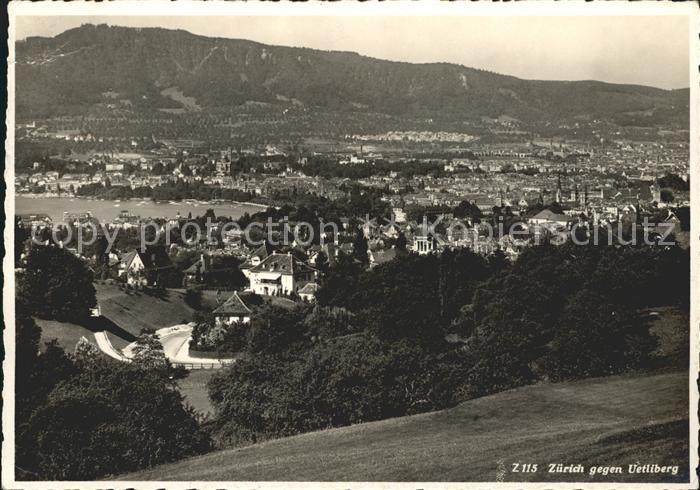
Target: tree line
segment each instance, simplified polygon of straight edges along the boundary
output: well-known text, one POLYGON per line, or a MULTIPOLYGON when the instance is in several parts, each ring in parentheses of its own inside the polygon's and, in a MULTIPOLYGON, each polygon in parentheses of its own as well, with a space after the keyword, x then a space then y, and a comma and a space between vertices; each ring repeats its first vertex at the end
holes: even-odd
POLYGON ((448 250, 439 255, 422 256, 402 254, 392 261, 368 269, 354 256, 341 256, 322 281, 316 304, 298 304, 290 309, 268 304, 254 305, 250 326, 226 333, 221 341, 242 354, 235 364, 214 374, 207 388, 216 412, 205 421, 186 405, 174 381, 180 375, 170 367, 152 338, 142 337, 137 360, 127 364, 103 358, 95 348, 85 344, 68 354, 53 343, 39 349, 40 332, 33 318, 38 317, 89 325, 89 310, 96 302, 92 274, 85 263, 65 250, 51 246, 32 246, 21 261, 17 277, 16 398, 17 475, 29 479, 89 479, 135 470, 205 452, 215 447, 229 447, 298 433, 442 409, 468 399, 536 382, 568 380, 656 368, 664 363, 641 309, 672 305, 689 310, 689 252, 676 247, 565 246, 543 245, 529 248, 512 264, 500 252, 486 257, 464 250, 448 250))
POLYGON ((66 352, 54 341, 41 345, 41 332, 34 317, 73 323, 91 330, 97 328, 89 311, 96 303, 92 274, 85 263, 64 249, 52 246, 32 246, 17 275, 16 301, 15 432, 15 474, 19 480, 90 480, 172 461, 207 451, 211 446, 210 438, 200 425, 200 417, 185 402, 174 381, 185 374, 169 365, 158 342, 148 336, 140 337, 133 363, 126 363, 103 356, 94 344, 81 339, 74 352, 66 352))
POLYGON ((348 256, 328 271, 314 306, 304 305, 291 312, 268 307, 254 312, 249 330, 237 341, 245 354, 236 364, 216 374, 209 384, 209 394, 217 412, 209 425, 216 445, 226 447, 304 432, 446 408, 465 400, 540 381, 568 380, 654 368, 660 361, 655 351, 657 342, 640 310, 650 306, 675 305, 687 310, 689 302, 689 254, 677 247, 543 246, 530 248, 512 265, 500 253, 487 258, 465 251, 448 251, 439 256, 405 255, 369 270, 348 256))

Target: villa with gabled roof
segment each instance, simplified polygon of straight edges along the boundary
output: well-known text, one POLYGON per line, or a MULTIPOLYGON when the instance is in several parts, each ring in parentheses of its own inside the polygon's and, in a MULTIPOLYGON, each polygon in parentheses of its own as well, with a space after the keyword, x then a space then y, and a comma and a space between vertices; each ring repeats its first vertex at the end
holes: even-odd
POLYGON ((248 275, 250 282, 250 288, 254 293, 262 295, 287 295, 298 292, 301 288, 315 279, 316 270, 295 257, 291 253, 283 254, 274 252, 248 271, 248 275))
POLYGON ((257 266, 270 255, 276 250, 272 245, 266 242, 252 252, 245 261, 245 262, 240 265, 240 269, 246 278, 250 279, 249 274, 251 269, 257 266))

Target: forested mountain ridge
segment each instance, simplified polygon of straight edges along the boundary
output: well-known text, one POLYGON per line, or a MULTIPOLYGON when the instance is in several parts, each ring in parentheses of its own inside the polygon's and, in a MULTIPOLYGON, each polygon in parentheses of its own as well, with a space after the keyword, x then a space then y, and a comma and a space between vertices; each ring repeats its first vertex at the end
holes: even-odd
POLYGON ((525 80, 448 63, 415 64, 374 59, 354 53, 266 45, 248 40, 203 37, 180 30, 83 25, 50 38, 31 37, 16 43, 17 116, 59 114, 67 107, 79 107, 122 100, 134 106, 209 111, 254 102, 312 107, 341 112, 360 111, 397 115, 467 119, 505 115, 525 121, 554 121, 572 117, 609 118, 640 115, 657 123, 687 124, 688 89, 670 91, 650 87, 589 81, 566 82, 525 80))

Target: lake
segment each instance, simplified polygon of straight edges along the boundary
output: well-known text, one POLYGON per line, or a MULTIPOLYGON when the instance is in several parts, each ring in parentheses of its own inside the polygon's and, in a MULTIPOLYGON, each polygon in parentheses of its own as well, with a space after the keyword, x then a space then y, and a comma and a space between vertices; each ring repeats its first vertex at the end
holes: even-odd
POLYGON ((146 218, 175 217, 178 212, 185 217, 191 212, 193 217, 203 215, 207 209, 213 209, 216 216, 227 216, 235 220, 247 212, 251 214, 264 210, 264 206, 231 202, 212 204, 191 201, 183 202, 158 203, 148 200, 124 200, 120 201, 96 200, 62 197, 30 197, 17 195, 15 199, 15 214, 45 213, 51 217, 54 222, 62 222, 64 210, 70 213, 82 213, 89 211, 101 222, 108 222, 116 218, 120 211, 127 210, 136 215, 146 218))

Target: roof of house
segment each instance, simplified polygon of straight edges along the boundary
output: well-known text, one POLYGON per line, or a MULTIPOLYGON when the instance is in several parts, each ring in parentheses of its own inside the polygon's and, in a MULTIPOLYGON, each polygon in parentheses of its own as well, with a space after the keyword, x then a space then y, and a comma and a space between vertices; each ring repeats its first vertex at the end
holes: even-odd
POLYGON ((252 252, 245 261, 245 262, 240 265, 240 269, 249 269, 253 267, 252 263, 252 259, 257 257, 262 261, 273 253, 275 249, 269 242, 266 242, 252 252))
POLYGON ((127 254, 122 260, 122 261, 128 268, 136 256, 138 255, 146 269, 152 269, 169 268, 174 266, 164 247, 160 246, 147 246, 144 251, 137 249, 127 254))
POLYGON ((191 265, 191 266, 184 270, 184 273, 189 274, 195 274, 198 272, 202 272, 203 270, 203 266, 202 259, 200 258, 191 265))
POLYGON ((256 266, 250 269, 251 273, 258 272, 277 272, 284 275, 291 275, 303 272, 312 272, 314 269, 290 254, 283 254, 273 253, 256 266))
POLYGON ((275 248, 268 242, 266 242, 252 252, 249 258, 257 257, 262 260, 272 254, 275 248))
POLYGON ((302 288, 298 291, 298 294, 315 294, 320 288, 320 286, 316 283, 308 283, 302 288))
POLYGON ((389 248, 391 249, 381 250, 371 252, 371 259, 374 264, 380 264, 388 262, 394 259, 398 256, 398 250, 395 248, 389 248))
POLYGON ((192 264, 191 266, 184 270, 185 273, 192 274, 199 272, 202 273, 206 273, 236 270, 239 266, 239 259, 235 256, 223 254, 217 254, 201 254, 199 259, 192 264))
POLYGON ((573 221, 571 217, 563 214, 559 214, 555 213, 548 209, 544 209, 534 216, 532 219, 552 221, 553 222, 566 222, 573 221))
POLYGON ((51 220, 50 216, 46 213, 21 213, 16 215, 17 218, 24 220, 36 220, 40 219, 47 220, 45 219, 51 220))
POLYGON ((214 315, 224 316, 222 315, 231 316, 250 316, 251 310, 240 297, 237 292, 234 292, 224 303, 213 311, 214 315))

